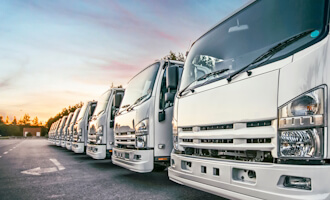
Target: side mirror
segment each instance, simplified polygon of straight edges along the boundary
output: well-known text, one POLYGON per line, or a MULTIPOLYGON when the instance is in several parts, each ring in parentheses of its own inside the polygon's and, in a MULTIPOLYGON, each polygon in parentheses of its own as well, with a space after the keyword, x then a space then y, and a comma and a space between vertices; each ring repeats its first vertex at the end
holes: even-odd
POLYGON ((173 65, 175 66, 168 67, 166 73, 166 88, 171 89, 176 89, 178 84, 178 77, 179 67, 177 65, 173 65))
POLYGON ((163 110, 159 112, 158 117, 159 122, 161 122, 165 120, 165 115, 166 117, 165 112, 164 110, 163 110))
POLYGON ((114 104, 116 108, 119 108, 122 100, 122 95, 121 94, 117 94, 115 95, 114 104))
POLYGON ((175 93, 174 93, 169 92, 165 93, 165 102, 173 102, 175 97, 175 93))

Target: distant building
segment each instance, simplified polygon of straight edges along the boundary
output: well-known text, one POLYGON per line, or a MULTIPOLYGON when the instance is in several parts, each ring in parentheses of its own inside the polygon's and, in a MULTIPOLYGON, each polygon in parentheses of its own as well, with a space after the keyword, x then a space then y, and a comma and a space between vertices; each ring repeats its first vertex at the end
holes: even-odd
POLYGON ((41 135, 41 127, 31 127, 27 128, 23 128, 23 136, 26 137, 27 137, 30 132, 31 136, 35 136, 40 137, 41 135))

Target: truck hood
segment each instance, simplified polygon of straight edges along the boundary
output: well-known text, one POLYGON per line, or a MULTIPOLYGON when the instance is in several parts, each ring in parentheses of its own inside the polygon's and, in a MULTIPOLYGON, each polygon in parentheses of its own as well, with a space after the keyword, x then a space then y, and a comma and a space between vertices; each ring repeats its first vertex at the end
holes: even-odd
POLYGON ((291 63, 292 57, 291 56, 283 60, 269 64, 265 66, 252 70, 252 75, 248 77, 247 73, 242 73, 231 82, 229 84, 226 79, 221 80, 195 89, 195 92, 182 97, 179 99, 178 114, 178 126, 183 127, 188 127, 204 125, 218 125, 245 122, 277 119, 277 99, 278 91, 279 69, 282 67, 291 63))

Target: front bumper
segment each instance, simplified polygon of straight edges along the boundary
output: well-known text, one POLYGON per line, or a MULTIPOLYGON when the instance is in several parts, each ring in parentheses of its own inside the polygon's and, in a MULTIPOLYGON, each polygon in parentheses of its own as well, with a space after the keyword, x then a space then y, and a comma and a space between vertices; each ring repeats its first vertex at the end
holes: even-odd
MULTIPOLYGON (((231 199, 293 199, 330 199, 330 191, 329 189, 330 179, 325 177, 330 177, 330 166, 324 165, 290 165, 278 164, 252 163, 217 160, 205 158, 194 158, 190 156, 179 155, 171 153, 171 167, 168 168, 169 179, 180 184, 195 188, 201 190, 231 199), (311 178, 312 190, 306 190, 290 188, 284 188, 283 183, 283 175, 311 178), (254 170, 256 174, 255 182, 248 179, 243 179, 237 178, 237 169, 250 170, 254 170), (215 174, 216 168, 219 173, 215 174)), ((238 174, 240 176, 245 174, 238 174)))
POLYGON ((65 148, 66 146, 66 140, 61 140, 61 147, 65 148))
POLYGON ((106 145, 99 145, 87 144, 86 154, 90 156, 94 159, 104 159, 106 158, 106 154, 107 148, 106 150, 106 145))
POLYGON ((72 150, 72 142, 71 141, 67 141, 66 143, 66 147, 68 150, 72 150))
POLYGON ((55 143, 57 147, 58 146, 61 146, 61 140, 59 140, 57 139, 55 143))
POLYGON ((143 173, 150 172, 153 170, 154 166, 154 159, 153 150, 138 150, 114 148, 113 150, 112 161, 113 164, 123 167, 132 171, 137 172, 143 173))
POLYGON ((80 143, 82 142, 72 142, 72 151, 74 151, 76 153, 84 153, 85 147, 85 146, 84 142, 80 143))

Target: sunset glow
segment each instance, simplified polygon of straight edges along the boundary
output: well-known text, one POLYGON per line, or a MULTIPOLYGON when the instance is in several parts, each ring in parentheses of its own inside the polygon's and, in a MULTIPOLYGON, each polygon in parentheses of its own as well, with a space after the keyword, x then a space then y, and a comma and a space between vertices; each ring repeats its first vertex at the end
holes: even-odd
POLYGON ((59 0, 55 1, 35 0, 31 1, 17 0, 6 0, 0 2, 0 99, 0 113, 4 118, 8 115, 11 121, 15 115, 19 119, 27 112, 32 119, 36 116, 43 122, 55 115, 64 108, 82 101, 96 99, 112 84, 125 86, 131 77, 152 62, 165 56, 171 50, 175 52, 186 52, 191 44, 195 40, 224 17, 247 1, 241 0, 230 1, 218 0, 202 1, 198 0, 148 1, 109 1, 59 0))

